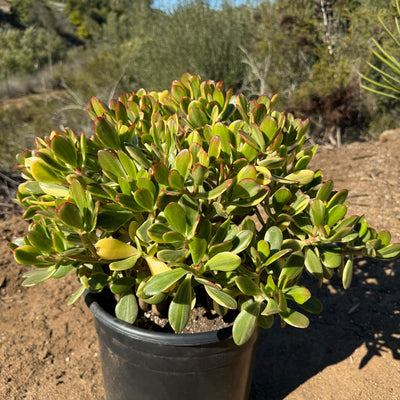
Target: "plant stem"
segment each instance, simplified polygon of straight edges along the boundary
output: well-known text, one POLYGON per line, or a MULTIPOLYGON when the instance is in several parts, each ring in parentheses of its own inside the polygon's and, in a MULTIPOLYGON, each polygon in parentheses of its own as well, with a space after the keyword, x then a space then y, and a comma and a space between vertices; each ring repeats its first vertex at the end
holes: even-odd
POLYGON ((90 252, 97 262, 98 259, 99 261, 99 255, 98 257, 96 249, 91 241, 85 233, 81 232, 79 232, 79 235, 82 241, 85 246, 90 252))

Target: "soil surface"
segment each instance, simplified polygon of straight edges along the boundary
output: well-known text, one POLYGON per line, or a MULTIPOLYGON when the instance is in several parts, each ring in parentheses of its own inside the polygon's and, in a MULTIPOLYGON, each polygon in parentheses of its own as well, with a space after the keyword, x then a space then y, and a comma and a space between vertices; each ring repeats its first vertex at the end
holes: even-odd
MULTIPOLYGON (((385 263, 361 259, 350 289, 343 291, 338 280, 323 286, 317 294, 324 304, 324 313, 312 317, 310 327, 304 331, 289 327, 281 329, 277 323, 272 329, 262 332, 259 342, 250 400, 365 400, 400 400, 400 261, 385 263)), ((60 400, 105 399, 104 395, 99 350, 92 317, 82 298, 72 307, 67 306, 68 297, 78 288, 73 275, 62 282, 53 280, 32 288, 21 287, 23 273, 31 268, 18 265, 7 247, 7 242, 24 234, 27 225, 6 197, 13 183, 4 181, 0 188, 0 230, 0 399, 60 400)), ((339 149, 320 147, 312 167, 322 169, 325 179, 334 179, 336 189, 349 189, 350 214, 364 214, 369 222, 379 230, 390 230, 394 241, 400 242, 400 140, 382 142, 352 143, 339 149)))

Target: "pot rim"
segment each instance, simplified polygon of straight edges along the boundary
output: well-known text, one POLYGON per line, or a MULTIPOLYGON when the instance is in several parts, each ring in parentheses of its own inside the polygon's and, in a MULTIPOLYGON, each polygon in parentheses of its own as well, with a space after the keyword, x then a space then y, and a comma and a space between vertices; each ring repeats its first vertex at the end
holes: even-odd
POLYGON ((85 291, 84 295, 86 304, 96 319, 101 323, 123 335, 134 339, 152 343, 177 346, 194 346, 211 344, 220 342, 226 340, 232 340, 232 326, 206 332, 192 333, 188 334, 159 332, 152 331, 137 327, 121 320, 112 315, 103 308, 98 301, 96 294, 85 291))

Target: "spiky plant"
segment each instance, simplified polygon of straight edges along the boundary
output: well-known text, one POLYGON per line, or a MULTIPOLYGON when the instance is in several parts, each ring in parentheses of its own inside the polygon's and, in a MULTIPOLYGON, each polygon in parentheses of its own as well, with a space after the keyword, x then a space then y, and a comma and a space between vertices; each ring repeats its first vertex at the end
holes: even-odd
MULTIPOLYGON (((382 68, 368 62, 369 67, 378 74, 380 80, 373 79, 361 74, 360 75, 368 84, 362 85, 363 88, 373 93, 397 99, 400 99, 400 61, 389 51, 376 40, 372 38, 375 48, 372 52, 376 59, 380 61, 382 68)), ((392 32, 379 16, 378 19, 385 32, 392 40, 396 48, 400 50, 400 26, 399 22, 400 12, 400 5, 399 0, 393 0, 393 6, 395 13, 394 19, 396 30, 392 32)))

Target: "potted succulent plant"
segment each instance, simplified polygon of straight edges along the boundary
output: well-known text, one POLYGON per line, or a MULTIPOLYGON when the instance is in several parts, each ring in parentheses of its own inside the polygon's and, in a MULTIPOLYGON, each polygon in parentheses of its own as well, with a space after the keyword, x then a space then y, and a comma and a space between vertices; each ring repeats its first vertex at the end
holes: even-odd
POLYGON ((318 146, 307 146, 308 120, 295 119, 292 114, 273 110, 274 98, 263 96, 251 101, 241 94, 233 96, 232 90, 224 91, 222 82, 201 81, 200 77, 186 73, 166 91, 159 93, 142 90, 121 96, 106 106, 93 97, 86 108, 94 122, 94 133, 90 138, 84 133, 78 136, 69 129, 53 131, 48 137, 36 139, 35 148, 18 155, 19 169, 26 180, 19 188, 16 201, 26 209, 24 219, 33 220, 26 235, 10 245, 18 262, 36 267, 25 275, 24 285, 29 286, 76 272, 81 287, 70 298, 70 305, 86 292, 86 300, 94 314, 100 341, 106 390, 109 399, 124 399, 135 393, 139 399, 175 398, 244 399, 248 394, 254 345, 259 327, 270 328, 276 316, 284 324, 306 329, 310 321, 304 313, 319 313, 323 305, 311 294, 303 275, 309 274, 321 283, 338 273, 346 289, 351 283, 354 257, 359 255, 391 260, 400 253, 400 244, 390 244, 390 234, 373 230, 362 216, 347 216, 346 190, 335 191, 331 180, 324 182, 321 172, 307 168, 318 146), (209 332, 182 334, 192 312, 200 304, 231 322, 231 327, 209 332), (167 314, 168 326, 178 333, 164 333, 137 327, 152 310, 167 314))

